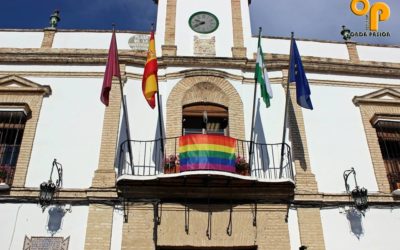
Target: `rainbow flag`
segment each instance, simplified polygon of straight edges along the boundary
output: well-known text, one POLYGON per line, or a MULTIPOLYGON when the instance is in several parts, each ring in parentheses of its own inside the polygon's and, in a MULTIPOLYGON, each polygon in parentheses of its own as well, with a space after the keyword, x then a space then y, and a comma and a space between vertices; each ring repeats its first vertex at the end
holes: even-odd
POLYGON ((213 135, 194 134, 190 135, 181 136, 179 140, 180 171, 201 170, 217 170, 231 172, 235 172, 235 157, 236 139, 227 136, 213 135))

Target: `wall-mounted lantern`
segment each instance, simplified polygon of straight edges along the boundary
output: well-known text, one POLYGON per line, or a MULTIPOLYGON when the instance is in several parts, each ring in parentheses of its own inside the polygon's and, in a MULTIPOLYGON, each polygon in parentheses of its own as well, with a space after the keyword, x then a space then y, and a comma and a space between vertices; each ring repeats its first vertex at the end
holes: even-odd
POLYGON ((343 175, 345 183, 346 191, 349 195, 350 194, 354 201, 355 207, 361 212, 365 211, 368 207, 368 191, 364 187, 360 188, 359 187, 357 183, 356 177, 356 173, 353 167, 349 170, 344 171, 343 175), (355 186, 355 190, 354 188, 350 193, 350 187, 348 183, 348 178, 352 173, 354 177, 355 186))
POLYGON ((58 163, 56 159, 55 158, 52 164, 52 167, 49 180, 48 182, 43 182, 40 186, 39 203, 44 211, 47 206, 50 205, 55 193, 62 187, 62 176, 63 172, 62 165, 58 163), (52 181, 52 177, 54 168, 56 168, 58 175, 58 179, 54 182, 52 181))

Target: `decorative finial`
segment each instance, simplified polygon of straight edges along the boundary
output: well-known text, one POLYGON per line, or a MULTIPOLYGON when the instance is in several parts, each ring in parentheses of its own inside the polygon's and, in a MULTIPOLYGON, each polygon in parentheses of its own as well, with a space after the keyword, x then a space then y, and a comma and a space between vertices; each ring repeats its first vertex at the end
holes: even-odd
POLYGON ((59 21, 61 20, 60 16, 60 12, 59 10, 55 10, 51 16, 50 17, 50 27, 54 29, 56 29, 59 21))
POLYGON ((347 28, 346 27, 344 24, 342 27, 341 36, 342 34, 343 38, 346 42, 349 41, 350 41, 351 37, 350 33, 351 31, 347 28))

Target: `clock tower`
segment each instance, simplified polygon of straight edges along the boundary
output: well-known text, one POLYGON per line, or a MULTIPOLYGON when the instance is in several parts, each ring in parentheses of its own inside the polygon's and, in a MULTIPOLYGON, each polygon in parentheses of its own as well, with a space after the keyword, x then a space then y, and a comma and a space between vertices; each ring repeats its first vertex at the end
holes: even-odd
POLYGON ((157 25, 157 42, 163 56, 195 56, 218 57, 246 57, 246 42, 251 36, 249 9, 250 0, 204 0, 200 1, 190 0, 153 0, 158 4, 157 25))

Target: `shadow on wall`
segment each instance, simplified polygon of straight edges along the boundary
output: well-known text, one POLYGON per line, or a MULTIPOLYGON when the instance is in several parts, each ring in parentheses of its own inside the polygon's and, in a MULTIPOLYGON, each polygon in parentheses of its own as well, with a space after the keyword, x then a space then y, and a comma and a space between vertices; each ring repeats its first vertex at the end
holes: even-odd
POLYGON ((63 219, 66 213, 71 211, 70 209, 66 209, 64 208, 66 207, 57 205, 58 206, 51 207, 48 212, 49 214, 47 226, 47 231, 53 236, 62 229, 62 225, 63 219))
POLYGON ((356 209, 354 208, 352 208, 346 212, 346 217, 349 222, 350 229, 353 235, 357 237, 357 239, 361 239, 359 238, 364 235, 364 229, 362 223, 362 219, 363 215, 356 209))

